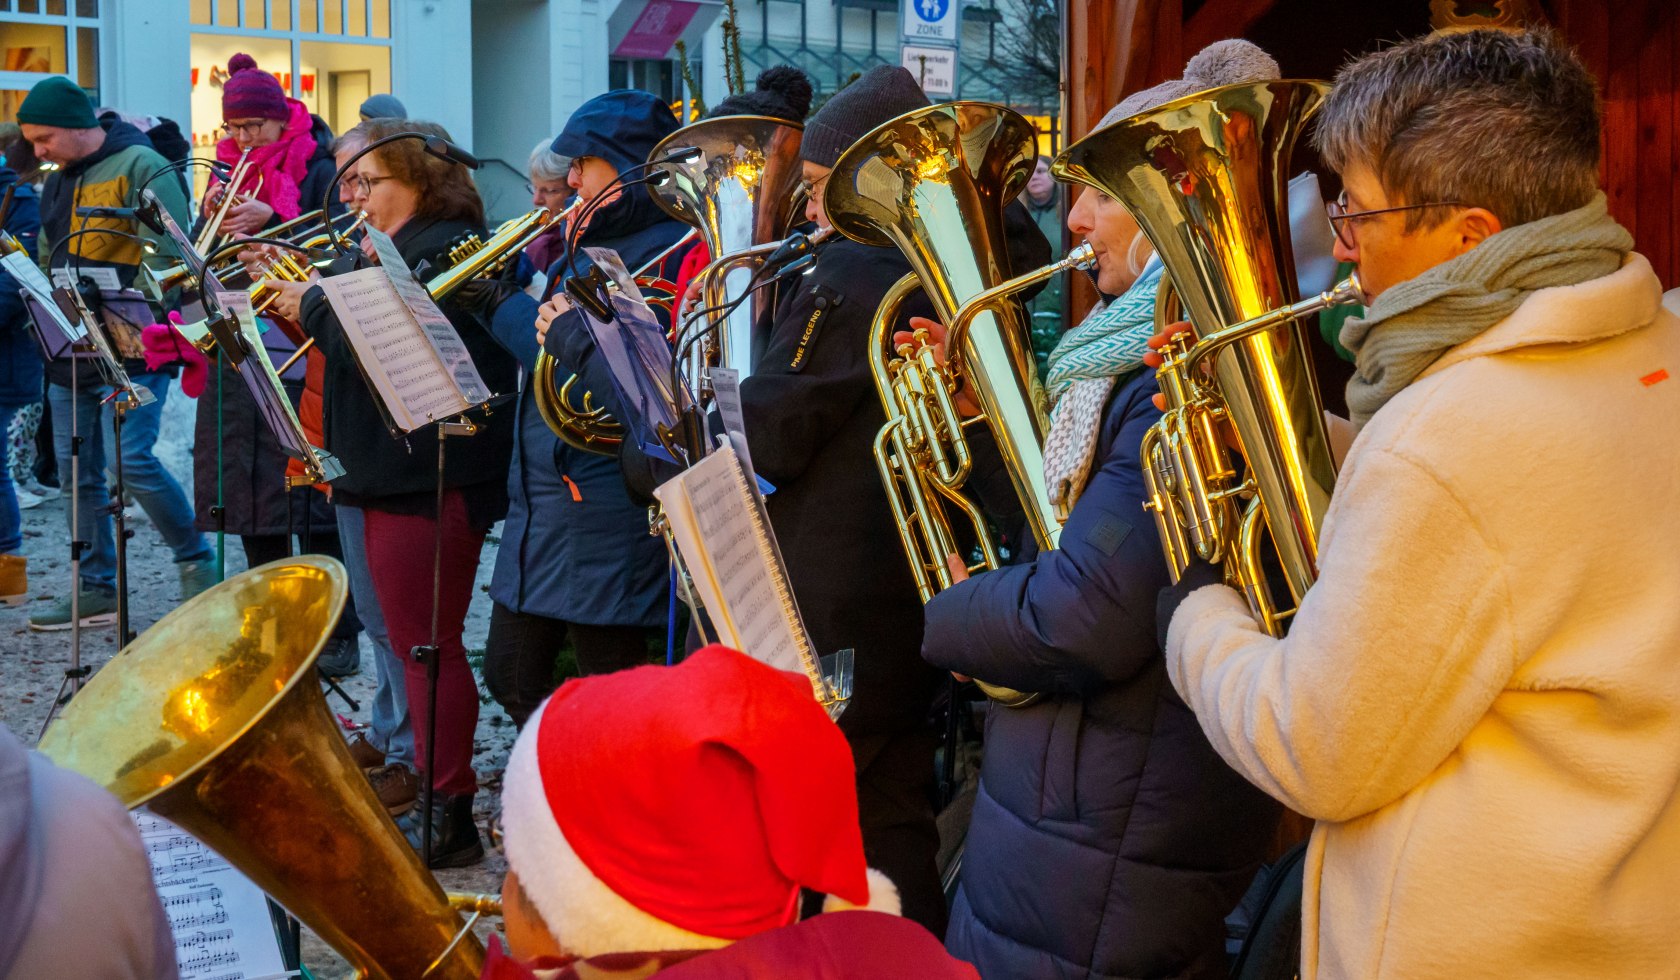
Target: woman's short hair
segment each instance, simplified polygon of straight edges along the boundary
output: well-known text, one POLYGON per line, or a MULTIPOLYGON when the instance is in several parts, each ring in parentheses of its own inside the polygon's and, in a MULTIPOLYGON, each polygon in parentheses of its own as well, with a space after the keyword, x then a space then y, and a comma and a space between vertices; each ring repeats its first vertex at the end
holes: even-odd
MULTIPOLYGON (((1414 39, 1352 61, 1339 74, 1318 119, 1315 142, 1327 165, 1340 172, 1355 164, 1369 168, 1382 185, 1391 205, 1451 202, 1488 209, 1510 227, 1584 206, 1598 190, 1599 118, 1595 81, 1575 55, 1548 29, 1522 31, 1478 30, 1414 39)), ((1408 231, 1440 222, 1448 212, 1431 208, 1407 213, 1408 231)))
MULTIPOLYGON (((485 221, 482 201, 467 169, 453 162, 427 153, 421 140, 407 139, 391 142, 371 151, 370 155, 382 163, 390 175, 418 192, 416 217, 464 221, 482 227, 485 221)), ((412 132, 449 139, 447 131, 436 123, 390 118, 367 120, 355 129, 364 129, 369 143, 397 133, 412 132)))
POLYGON ((545 139, 537 144, 530 155, 528 163, 528 175, 532 181, 551 181, 566 180, 570 169, 571 159, 555 152, 550 149, 553 140, 545 139))

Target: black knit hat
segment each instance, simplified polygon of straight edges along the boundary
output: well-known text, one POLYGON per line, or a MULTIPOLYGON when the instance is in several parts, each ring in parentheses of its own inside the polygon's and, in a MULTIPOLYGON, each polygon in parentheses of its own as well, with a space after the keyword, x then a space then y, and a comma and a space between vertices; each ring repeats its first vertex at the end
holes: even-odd
POLYGON ((825 167, 832 167, 843 153, 860 138, 887 121, 915 109, 932 104, 909 71, 899 66, 882 65, 871 69, 849 85, 834 94, 807 123, 801 142, 801 159, 825 167))
POLYGON ((767 69, 758 76, 753 91, 729 96, 708 112, 708 118, 735 115, 759 115, 775 117, 793 122, 802 122, 809 111, 813 90, 808 76, 798 68, 788 65, 778 65, 767 69))

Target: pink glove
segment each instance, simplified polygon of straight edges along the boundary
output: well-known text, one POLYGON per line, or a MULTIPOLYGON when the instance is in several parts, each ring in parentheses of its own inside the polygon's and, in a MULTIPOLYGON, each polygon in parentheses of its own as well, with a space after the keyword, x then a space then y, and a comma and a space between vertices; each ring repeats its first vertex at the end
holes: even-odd
POLYGON ((183 393, 192 398, 200 397, 206 386, 208 374, 208 360, 194 345, 187 341, 177 328, 182 322, 180 314, 172 311, 168 315, 169 323, 145 326, 141 332, 144 357, 148 370, 154 371, 173 363, 180 362, 183 366, 180 382, 183 393))

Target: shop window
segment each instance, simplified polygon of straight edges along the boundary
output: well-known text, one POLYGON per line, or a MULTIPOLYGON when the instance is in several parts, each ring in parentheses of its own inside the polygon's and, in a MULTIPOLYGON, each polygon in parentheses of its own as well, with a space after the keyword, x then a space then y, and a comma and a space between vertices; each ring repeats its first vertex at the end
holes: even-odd
POLYGON ((390 0, 369 0, 371 9, 372 23, 372 36, 379 38, 390 38, 390 0))
POLYGON ((99 16, 99 0, 76 0, 76 16, 83 17, 95 18, 99 16))
POLYGON ((97 89, 99 82, 98 74, 99 54, 98 30, 94 28, 78 27, 76 31, 78 65, 77 70, 77 83, 86 89, 97 89))
POLYGON ((210 25, 212 21, 212 15, 211 0, 190 0, 189 13, 190 23, 194 25, 210 25))
POLYGON ((338 35, 345 33, 344 20, 344 0, 325 0, 324 7, 322 13, 323 23, 320 31, 325 34, 338 35))
POLYGON ((214 24, 221 26, 237 26, 239 0, 214 0, 214 24))
POLYGON ((0 67, 7 71, 37 73, 63 73, 67 71, 67 51, 68 29, 61 25, 30 23, 0 22, 0 67))
POLYGON ((346 21, 346 28, 345 33, 350 36, 361 37, 367 36, 367 5, 366 0, 347 0, 346 21))
POLYGON ((299 16, 298 31, 306 33, 313 33, 319 30, 319 14, 316 0, 300 0, 298 11, 299 16))

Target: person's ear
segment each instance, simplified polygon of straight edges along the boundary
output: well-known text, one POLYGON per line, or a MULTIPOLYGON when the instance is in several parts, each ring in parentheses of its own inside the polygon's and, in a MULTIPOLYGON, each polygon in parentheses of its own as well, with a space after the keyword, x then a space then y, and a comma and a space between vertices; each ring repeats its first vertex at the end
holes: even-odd
POLYGON ((1456 220, 1456 229, 1460 252, 1468 251, 1503 229, 1503 223, 1495 214, 1483 208, 1473 207, 1465 210, 1459 214, 1456 220))

